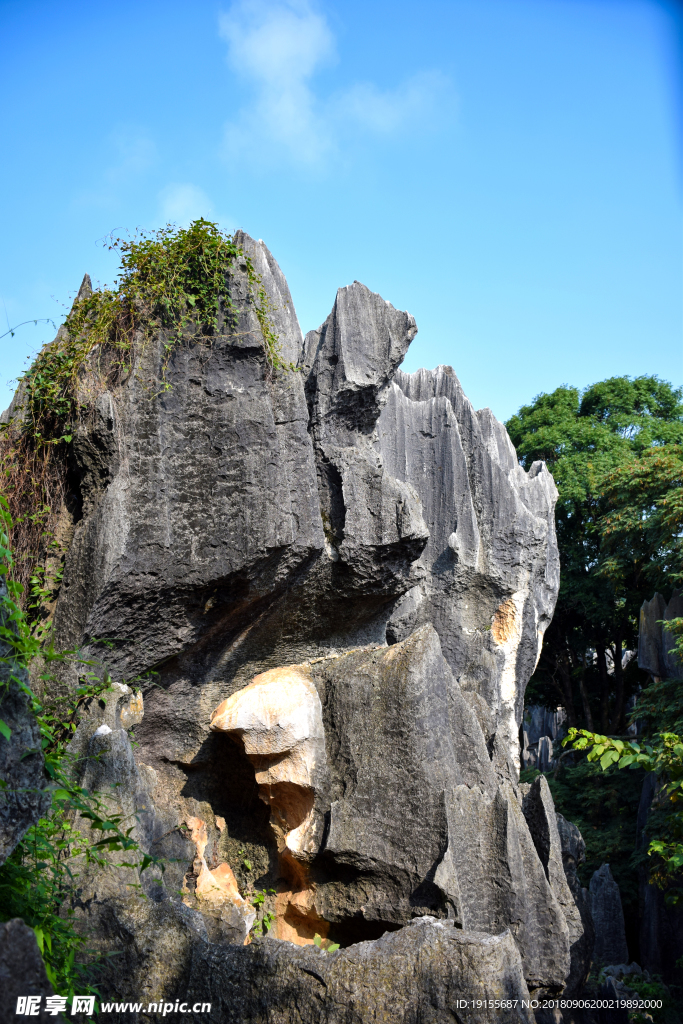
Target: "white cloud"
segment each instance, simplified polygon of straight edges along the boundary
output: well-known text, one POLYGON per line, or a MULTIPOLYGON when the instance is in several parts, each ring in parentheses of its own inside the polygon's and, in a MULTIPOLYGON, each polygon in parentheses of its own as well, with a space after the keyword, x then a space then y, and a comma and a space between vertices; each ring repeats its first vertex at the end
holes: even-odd
POLYGON ((182 227, 187 227, 191 221, 200 218, 210 219, 213 212, 213 205, 204 191, 200 188, 189 183, 177 183, 167 185, 159 194, 162 221, 171 222, 182 227))
POLYGON ((419 121, 425 126, 425 120, 435 115, 438 102, 449 90, 450 84, 447 77, 435 71, 416 75, 402 83, 394 90, 380 91, 374 83, 359 83, 338 95, 332 104, 340 121, 363 127, 378 134, 388 135, 398 132, 419 121))
POLYGON ((314 165, 340 148, 341 139, 360 130, 387 137, 415 124, 428 121, 449 84, 445 76, 435 73, 412 76, 394 89, 382 91, 373 83, 357 83, 329 98, 319 97, 314 88, 314 78, 317 72, 336 59, 333 35, 324 16, 305 0, 239 0, 219 19, 220 34, 228 45, 228 63, 237 76, 242 78, 253 90, 251 98, 235 120, 226 126, 226 146, 230 158, 260 162, 281 154, 298 163, 314 165))
POLYGON ((220 18, 220 33, 228 45, 228 62, 237 75, 250 80, 255 88, 254 98, 237 123, 228 126, 227 141, 231 149, 246 147, 260 139, 267 139, 305 162, 315 161, 329 145, 323 120, 316 108, 316 99, 310 85, 310 79, 321 64, 334 56, 333 37, 323 17, 304 2, 268 2, 264 0, 241 0, 220 18))

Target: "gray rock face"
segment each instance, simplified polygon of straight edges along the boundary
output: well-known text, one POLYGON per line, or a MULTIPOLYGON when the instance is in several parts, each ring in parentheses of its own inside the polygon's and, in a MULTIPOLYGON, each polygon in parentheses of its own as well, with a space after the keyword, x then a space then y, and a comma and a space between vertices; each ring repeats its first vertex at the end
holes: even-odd
MULTIPOLYGON (((87 643, 95 637, 116 637, 116 649, 107 656, 111 669, 132 673, 177 655, 219 631, 223 647, 262 611, 324 547, 302 380, 293 373, 277 384, 267 379, 264 347, 246 276, 237 266, 230 288, 240 311, 235 337, 211 345, 179 346, 166 374, 172 390, 152 398, 147 381, 159 379, 163 354, 163 339, 147 347, 138 370, 113 395, 100 393, 91 420, 80 429, 75 452, 96 449, 103 455, 98 477, 109 480, 105 489, 94 488, 91 467, 82 460, 82 501, 85 514, 76 528, 55 618, 55 629, 62 643, 87 643)), ((267 277, 269 293, 284 306, 275 274, 267 277)), ((285 352, 300 340, 289 336, 283 323, 285 352)))
POLYGON ((683 679, 683 666, 680 661, 671 651, 674 645, 675 637, 669 632, 664 623, 674 618, 683 616, 683 594, 675 589, 668 604, 660 593, 656 593, 652 599, 643 603, 640 613, 638 649, 638 666, 657 678, 683 679))
MULTIPOLYGON (((40 1009, 34 1018, 43 1022, 57 1019, 56 1017, 46 1013, 44 1007, 44 997, 53 995, 53 988, 49 981, 33 930, 20 919, 16 918, 0 925, 0 1024, 14 1024, 17 1019, 17 999, 22 996, 40 996, 40 1009)), ((60 1015, 58 1020, 65 1019, 60 1015)))
POLYGON ((313 946, 299 951, 279 943, 258 944, 254 949, 196 948, 188 994, 194 1000, 205 999, 218 1006, 223 1020, 237 1024, 298 1020, 305 1024, 368 1024, 372 1021, 398 1019, 410 1024, 426 1021, 442 1024, 458 1018, 468 1024, 531 1022, 534 1015, 521 1005, 528 998, 514 942, 508 932, 495 936, 459 931, 452 924, 421 918, 409 927, 373 942, 363 942, 331 955, 320 954, 313 946), (487 1006, 473 1007, 472 1000, 485 1002, 487 1006))
MULTIPOLYGON (((246 1020, 263 1020, 262 1000, 272 1000, 273 1020, 294 1021, 291 984, 301 985, 330 1021, 380 1020, 406 990, 415 1020, 446 1020, 458 993, 501 990, 559 993, 574 970, 569 950, 579 941, 580 917, 566 882, 549 793, 533 794, 523 812, 516 764, 523 697, 558 590, 558 563, 553 523, 554 485, 543 464, 523 472, 505 431, 488 410, 475 413, 449 368, 407 376, 397 369, 416 330, 414 320, 357 283, 340 290, 326 324, 302 338, 284 276, 263 243, 238 236, 262 277, 285 358, 300 369, 271 371, 245 269, 238 260, 226 283, 239 321, 209 342, 186 339, 172 350, 165 375, 172 390, 159 392, 165 338, 150 338, 133 372, 109 390, 98 389, 94 363, 80 381, 88 410, 75 433, 73 467, 82 515, 75 523, 54 621, 57 640, 101 661, 119 683, 79 728, 73 749, 90 757, 83 782, 113 795, 143 848, 168 861, 164 877, 143 875, 142 885, 172 934, 181 929, 181 962, 201 933, 215 945, 201 970, 222 973, 246 1020), (253 918, 272 912, 276 937, 304 947, 318 934, 345 946, 335 957, 279 944, 230 949, 253 918), (355 976, 364 1010, 340 994, 355 976), (434 977, 432 1017, 421 1015, 424 996, 434 977), (136 677, 143 689, 144 706, 124 683, 136 677), (396 976, 383 995, 375 979, 396 976)), ((155 944, 144 909, 119 899, 127 880, 113 873, 87 878, 82 896, 103 943, 125 941, 134 976, 155 944)), ((481 1012, 471 1020, 514 1020, 481 1012)))
POLYGON ((628 950, 625 934, 624 918, 619 889, 613 878, 608 864, 603 864, 593 875, 590 882, 591 913, 595 931, 594 958, 595 962, 604 965, 628 963, 628 950))
MULTIPOLYGON (((328 955, 312 946, 302 948, 276 940, 257 941, 246 947, 207 943, 189 914, 183 915, 177 905, 111 901, 101 925, 110 949, 118 951, 116 971, 105 966, 100 985, 104 997, 149 1003, 184 1001, 189 1005, 210 1004, 212 1017, 228 1024, 267 1024, 293 1022, 300 1024, 372 1024, 377 1021, 395 1019, 411 1024, 427 1021, 439 1024, 459 1020, 466 1024, 533 1024, 533 1013, 522 1006, 522 1000, 529 1001, 518 950, 509 932, 496 936, 459 930, 451 923, 424 916, 397 932, 328 955), (473 1008, 472 999, 486 1004, 473 1008)), ((137 1021, 148 1017, 127 1013, 124 1020, 137 1021)), ((111 1014, 113 1022, 125 1017, 111 1014)))
MULTIPOLYGON (((17 681, 29 686, 27 673, 12 659, 9 645, 2 643, 0 647, 0 658, 6 659, 0 665, 0 717, 11 730, 10 739, 0 735, 0 779, 5 784, 0 790, 0 864, 4 862, 32 825, 47 812, 52 799, 47 788, 48 779, 45 773, 39 726, 30 708, 28 697, 17 681)), ((0 596, 7 593, 4 578, 0 578, 0 596)))
POLYGON ((384 465, 399 480, 414 487, 419 494, 430 536, 418 563, 427 571, 424 579, 399 602, 387 626, 392 639, 401 639, 423 622, 432 622, 439 633, 445 655, 463 689, 480 693, 495 713, 498 726, 517 759, 517 736, 523 712, 518 679, 531 677, 539 656, 543 634, 553 614, 559 583, 559 560, 554 527, 554 506, 557 494, 552 478, 543 463, 534 463, 528 474, 521 469, 505 428, 486 409, 475 412, 449 366, 432 371, 420 370, 411 375, 396 372, 380 419, 379 430, 384 465))
POLYGON ((571 951, 571 975, 567 983, 567 990, 580 991, 588 975, 593 958, 595 939, 595 931, 591 911, 590 895, 588 889, 581 887, 577 871, 578 867, 585 859, 585 843, 577 826, 566 820, 561 814, 555 814, 562 853, 562 858, 566 880, 580 914, 583 934, 579 939, 572 942, 571 951))
POLYGON ((347 570, 357 589, 374 592, 385 584, 388 576, 397 574, 405 590, 421 574, 411 576, 411 568, 430 536, 422 518, 420 502, 413 488, 389 475, 382 458, 377 429, 381 398, 418 328, 410 314, 400 312, 356 281, 351 287, 339 289, 333 310, 324 325, 306 336, 303 358, 312 437, 314 442, 321 508, 329 556, 347 570))
POLYGON ((374 652, 347 656, 311 668, 321 696, 327 736, 333 739, 327 754, 330 773, 330 825, 320 860, 332 877, 318 882, 314 905, 322 918, 339 924, 330 934, 352 932, 364 919, 396 927, 418 914, 428 913, 453 919, 464 929, 497 934, 510 927, 521 951, 530 988, 561 988, 569 966, 569 936, 563 913, 536 853, 512 780, 496 776, 479 722, 445 660, 435 629, 427 624, 398 645, 374 652), (344 721, 343 734, 335 723, 344 721))
POLYGON ((560 832, 560 816, 555 814, 554 807, 547 780, 544 776, 538 776, 529 787, 523 798, 523 809, 535 846, 548 880, 565 917, 568 929, 571 963, 570 971, 566 981, 565 994, 569 997, 577 994, 584 985, 590 969, 594 939, 592 924, 583 894, 576 883, 573 889, 569 882, 576 882, 576 866, 581 855, 578 848, 583 841, 577 828, 562 818, 562 832, 560 832))

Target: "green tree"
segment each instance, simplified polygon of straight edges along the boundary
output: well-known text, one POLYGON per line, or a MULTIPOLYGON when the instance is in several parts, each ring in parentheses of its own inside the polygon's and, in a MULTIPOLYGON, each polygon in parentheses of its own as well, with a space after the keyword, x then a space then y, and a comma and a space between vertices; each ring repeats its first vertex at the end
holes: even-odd
POLYGON ((530 683, 529 698, 549 706, 564 705, 570 726, 584 725, 592 732, 597 722, 605 734, 623 731, 627 698, 643 680, 633 662, 625 672, 622 668, 623 651, 636 647, 639 607, 656 587, 671 589, 671 565, 680 555, 680 539, 674 535, 675 510, 680 502, 680 452, 683 441, 683 391, 651 375, 637 378, 614 377, 583 390, 564 385, 521 409, 506 425, 524 468, 543 458, 553 474, 559 491, 556 521, 561 563, 561 585, 555 616, 547 632, 539 665, 530 683), (670 498, 678 479, 678 499, 670 498))

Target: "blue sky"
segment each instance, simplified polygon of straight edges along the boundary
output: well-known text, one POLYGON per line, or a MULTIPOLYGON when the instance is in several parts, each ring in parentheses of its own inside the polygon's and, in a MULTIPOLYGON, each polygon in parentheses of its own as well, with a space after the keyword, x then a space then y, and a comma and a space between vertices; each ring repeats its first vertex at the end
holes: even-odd
MULTIPOLYGON (((287 275, 304 332, 320 324, 332 306, 337 287, 358 279, 416 317, 419 329, 403 368, 451 363, 473 402, 505 419, 540 392, 568 383, 583 386, 615 374, 655 373, 677 384, 683 383, 683 151, 681 139, 681 16, 677 5, 637 0, 490 0, 322 2, 255 0, 227 3, 0 0, 0 93, 3 158, 0 162, 0 322, 5 326, 41 316, 60 322, 85 270, 101 283, 112 283, 117 261, 102 242, 112 230, 156 227, 202 215, 266 240, 287 275)), ((0 409, 8 403, 12 388, 6 385, 54 332, 48 325, 29 326, 0 341, 0 409)))

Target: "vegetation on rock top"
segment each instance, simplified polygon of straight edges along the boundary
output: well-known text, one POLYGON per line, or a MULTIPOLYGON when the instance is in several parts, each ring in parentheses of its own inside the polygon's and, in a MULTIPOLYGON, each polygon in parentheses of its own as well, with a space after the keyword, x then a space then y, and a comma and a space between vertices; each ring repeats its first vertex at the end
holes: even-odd
POLYGON ((161 336, 164 352, 160 378, 149 390, 153 397, 171 388, 165 377, 169 359, 177 345, 212 342, 236 337, 237 312, 230 295, 229 276, 236 271, 246 274, 250 304, 258 321, 268 366, 272 370, 293 368, 282 359, 279 339, 272 323, 270 302, 250 256, 214 223, 199 219, 183 230, 168 226, 153 233, 112 239, 108 247, 121 253, 120 271, 115 288, 79 295, 53 343, 46 345, 20 381, 21 408, 11 422, 0 427, 0 492, 7 494, 14 526, 12 540, 16 562, 14 571, 27 596, 21 599, 34 613, 57 593, 59 578, 40 568, 54 539, 55 517, 65 499, 68 448, 79 420, 91 404, 91 394, 82 394, 82 379, 86 368, 107 388, 134 369, 136 360, 153 336, 161 336))

